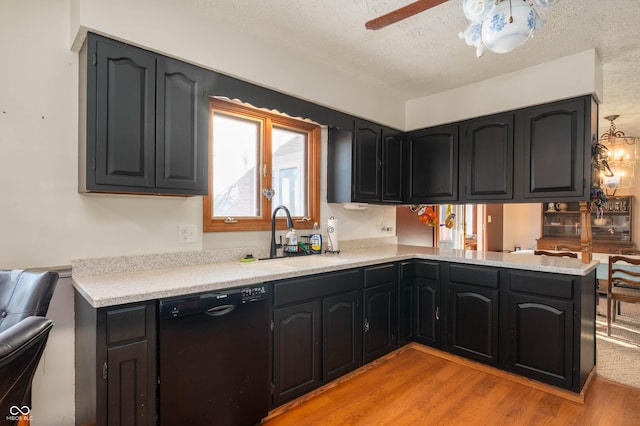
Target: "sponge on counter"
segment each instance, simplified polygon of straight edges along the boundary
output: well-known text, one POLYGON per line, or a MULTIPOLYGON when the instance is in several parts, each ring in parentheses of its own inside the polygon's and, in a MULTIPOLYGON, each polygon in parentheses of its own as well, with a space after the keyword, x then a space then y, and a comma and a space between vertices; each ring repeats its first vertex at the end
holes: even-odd
POLYGON ((247 254, 242 258, 239 260, 242 262, 251 262, 256 260, 256 258, 251 254, 247 254))

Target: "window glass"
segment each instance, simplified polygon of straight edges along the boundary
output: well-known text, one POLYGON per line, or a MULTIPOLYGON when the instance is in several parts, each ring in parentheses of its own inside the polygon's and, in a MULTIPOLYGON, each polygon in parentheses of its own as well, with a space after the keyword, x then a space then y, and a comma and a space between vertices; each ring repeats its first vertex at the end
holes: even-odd
POLYGON ((279 205, 286 205, 293 216, 308 216, 308 209, 305 202, 306 192, 305 171, 307 138, 306 134, 283 128, 273 127, 272 132, 272 187, 275 191, 272 203, 272 210, 279 205))
MULTIPOLYGON (((211 98, 210 103, 210 123, 209 190, 203 201, 203 231, 211 232, 271 230, 272 213, 278 205, 287 206, 296 225, 296 229, 311 229, 314 222, 319 222, 320 174, 320 127, 316 124, 234 102, 211 98)), ((284 215, 279 215, 276 226, 279 230, 285 227, 284 215)))
POLYGON ((260 215, 260 208, 259 189, 260 185, 259 172, 260 122, 219 113, 214 115, 213 126, 213 158, 212 199, 215 216, 248 217, 256 217, 260 215))

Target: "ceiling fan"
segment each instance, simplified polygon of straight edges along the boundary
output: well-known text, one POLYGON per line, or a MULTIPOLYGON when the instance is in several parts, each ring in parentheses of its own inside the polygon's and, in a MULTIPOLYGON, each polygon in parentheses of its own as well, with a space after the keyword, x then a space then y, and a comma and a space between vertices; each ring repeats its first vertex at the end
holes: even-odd
MULTIPOLYGON (((534 6, 545 10, 555 5, 560 0, 537 0, 531 5, 524 0, 463 0, 462 7, 464 15, 470 22, 466 30, 458 34, 468 45, 476 47, 476 55, 481 58, 485 48, 496 53, 506 53, 524 44, 534 33, 544 25, 544 21, 538 14, 534 6)), ((446 2, 448 0, 419 0, 402 7, 365 23, 365 28, 372 30, 377 30, 422 12, 446 2)))
POLYGON ((378 30, 394 23, 405 19, 448 1, 446 0, 418 0, 403 7, 395 10, 365 23, 365 28, 371 30, 378 30))

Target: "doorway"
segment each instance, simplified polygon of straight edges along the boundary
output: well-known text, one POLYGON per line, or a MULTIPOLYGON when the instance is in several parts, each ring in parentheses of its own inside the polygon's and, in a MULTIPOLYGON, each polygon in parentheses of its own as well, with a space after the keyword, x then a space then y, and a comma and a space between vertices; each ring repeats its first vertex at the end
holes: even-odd
POLYGON ((438 205, 440 224, 436 231, 436 237, 437 247, 484 251, 503 251, 503 227, 504 217, 502 204, 467 204, 454 206, 446 205, 438 205), (455 223, 451 229, 444 226, 448 210, 455 214, 455 223))

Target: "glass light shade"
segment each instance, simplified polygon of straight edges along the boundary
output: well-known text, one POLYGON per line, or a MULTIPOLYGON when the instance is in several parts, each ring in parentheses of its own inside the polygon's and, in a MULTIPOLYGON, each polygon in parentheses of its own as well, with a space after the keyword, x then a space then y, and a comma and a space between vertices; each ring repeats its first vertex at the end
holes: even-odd
POLYGON ((610 165, 613 173, 613 177, 602 177, 602 182, 605 188, 614 189, 620 188, 623 189, 629 189, 635 187, 635 175, 634 164, 629 164, 625 165, 621 164, 615 165, 610 165))
POLYGON ((607 154, 609 163, 622 162, 637 162, 637 149, 636 138, 623 136, 624 137, 604 137, 608 135, 603 135, 600 141, 608 150, 607 154))
POLYGON ((482 23, 482 41, 487 48, 496 53, 506 53, 524 44, 533 34, 535 30, 541 28, 543 22, 532 7, 524 1, 519 0, 505 1, 499 3, 495 8, 492 14, 482 23), (512 22, 510 22, 512 16, 512 22))

